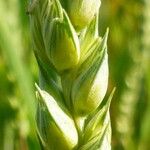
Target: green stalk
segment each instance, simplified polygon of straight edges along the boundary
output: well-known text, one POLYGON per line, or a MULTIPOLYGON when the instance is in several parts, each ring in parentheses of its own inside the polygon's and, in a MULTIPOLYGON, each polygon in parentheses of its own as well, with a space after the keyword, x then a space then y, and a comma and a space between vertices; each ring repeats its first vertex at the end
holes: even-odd
POLYGON ((150 35, 149 37, 150 31, 150 2, 148 0, 144 0, 143 18, 144 22, 143 20, 142 32, 143 30, 142 39, 142 48, 143 53, 142 58, 142 63, 143 73, 145 76, 145 89, 147 93, 147 98, 146 100, 147 104, 147 108, 144 112, 144 114, 141 127, 141 135, 140 139, 139 150, 141 149, 145 149, 146 150, 150 149, 149 143, 150 141, 150 121, 149 117, 150 113, 150 91, 149 93, 150 87, 150 73, 149 69, 150 61, 149 63, 150 57, 150 35))
POLYGON ((38 63, 40 75, 39 80, 39 85, 36 84, 38 104, 37 113, 37 130, 43 149, 54 150, 71 150, 75 149, 80 150, 111 150, 111 135, 109 111, 110 101, 114 92, 111 94, 109 99, 104 101, 104 98, 107 90, 108 78, 108 66, 107 45, 108 29, 103 38, 98 35, 98 19, 100 4, 101 4, 100 0, 60 0, 35 0, 30 2, 28 9, 28 12, 30 16, 30 24, 33 42, 33 46, 36 58, 38 63))

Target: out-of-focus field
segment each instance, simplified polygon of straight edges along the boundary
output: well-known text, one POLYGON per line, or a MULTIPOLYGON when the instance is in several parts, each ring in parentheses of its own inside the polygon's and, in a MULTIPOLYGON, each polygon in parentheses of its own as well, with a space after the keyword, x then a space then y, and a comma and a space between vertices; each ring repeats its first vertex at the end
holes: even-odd
MULTIPOLYGON (((109 63, 110 72, 108 94, 109 94, 113 87, 116 87, 116 92, 112 101, 111 107, 112 137, 112 150, 150 150, 150 0, 102 0, 100 15, 100 35, 103 35, 108 26, 110 30, 108 43, 109 63)), ((26 13, 27 1, 17 0, 0 0, 0 150, 38 150, 40 149, 36 133, 36 127, 34 119, 36 104, 34 82, 38 82, 38 71, 36 62, 33 53, 29 22, 29 18, 26 13)))

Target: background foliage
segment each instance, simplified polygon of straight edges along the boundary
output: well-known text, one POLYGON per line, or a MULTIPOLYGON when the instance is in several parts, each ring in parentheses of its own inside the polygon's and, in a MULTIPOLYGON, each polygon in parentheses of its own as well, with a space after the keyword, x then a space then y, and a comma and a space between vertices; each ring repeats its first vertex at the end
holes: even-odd
MULTIPOLYGON (((110 76, 108 94, 114 86, 117 87, 116 93, 113 99, 111 107, 111 116, 113 132, 112 137, 112 149, 117 150, 150 150, 150 68, 149 70, 150 62, 150 4, 149 0, 103 0, 100 13, 100 34, 103 35, 107 27, 110 27, 110 32, 108 45, 109 53, 109 58, 110 76)), ((36 61, 33 55, 28 16, 26 15, 27 2, 19 0, 6 0, 8 1, 1 0, 0 3, 0 150, 27 150, 40 149, 35 131, 36 127, 34 123, 34 118, 36 103, 34 92, 34 83, 37 79, 38 74, 36 61)))

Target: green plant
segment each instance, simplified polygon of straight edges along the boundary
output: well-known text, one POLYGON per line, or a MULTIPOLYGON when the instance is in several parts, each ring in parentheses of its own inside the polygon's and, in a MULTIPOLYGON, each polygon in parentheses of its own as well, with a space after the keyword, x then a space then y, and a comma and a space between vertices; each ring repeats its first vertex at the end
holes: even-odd
MULTIPOLYGON (((27 149, 31 150, 34 149, 38 150, 40 147, 37 137, 36 132, 36 125, 34 117, 36 110, 35 104, 36 104, 35 100, 33 81, 31 74, 31 68, 29 64, 31 57, 30 49, 28 48, 30 44, 28 36, 29 36, 28 28, 28 22, 27 24, 28 16, 24 13, 24 9, 25 2, 16 0, 9 0, 7 1, 0 1, 0 150, 4 150, 9 149, 9 150, 16 149, 14 150, 27 149)), ((34 64, 34 62, 31 63, 34 64)))
POLYGON ((84 150, 95 150, 99 149, 103 150, 107 150, 111 149, 111 132, 109 110, 110 103, 114 90, 108 99, 103 100, 107 90, 108 74, 108 67, 107 44, 108 30, 102 39, 98 33, 98 20, 100 1, 98 0, 60 0, 34 0, 29 3, 28 12, 30 15, 30 23, 32 35, 34 51, 39 67, 39 87, 36 83, 38 104, 37 113, 37 130, 41 144, 44 149, 63 150, 69 150, 73 149, 84 150))

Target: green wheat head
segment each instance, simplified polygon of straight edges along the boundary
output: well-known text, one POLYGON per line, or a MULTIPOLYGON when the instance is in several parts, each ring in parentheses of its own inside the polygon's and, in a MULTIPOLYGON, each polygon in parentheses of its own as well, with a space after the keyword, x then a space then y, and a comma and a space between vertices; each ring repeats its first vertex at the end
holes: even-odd
POLYGON ((101 4, 100 0, 34 0, 29 3, 28 12, 30 15, 30 23, 32 35, 34 51, 39 67, 39 87, 36 83, 38 104, 37 113, 37 131, 43 149, 52 150, 111 150, 111 135, 109 111, 110 103, 114 90, 108 99, 109 100, 103 101, 103 100, 107 90, 108 76, 108 66, 107 45, 108 29, 102 39, 98 33, 98 19, 100 4, 101 4))

